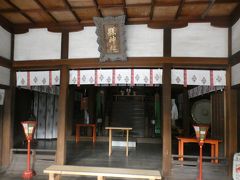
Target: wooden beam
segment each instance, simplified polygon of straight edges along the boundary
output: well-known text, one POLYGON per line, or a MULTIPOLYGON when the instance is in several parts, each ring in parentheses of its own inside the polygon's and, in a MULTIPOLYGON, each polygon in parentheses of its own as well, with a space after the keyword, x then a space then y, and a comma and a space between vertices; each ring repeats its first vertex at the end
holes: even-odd
POLYGON ((2 66, 10 69, 12 66, 12 61, 3 57, 0 56, 0 66, 2 66))
POLYGON ((35 21, 28 15, 23 11, 19 10, 21 9, 17 7, 19 6, 17 6, 12 2, 9 0, 4 0, 8 3, 14 8, 18 11, 19 11, 20 15, 21 14, 32 23, 35 23, 35 21))
POLYGON ((43 60, 21 61, 13 61, 13 68, 18 70, 39 69, 59 69, 60 66, 65 65, 72 69, 83 68, 123 68, 146 67, 160 67, 164 64, 169 63, 173 64, 175 68, 181 67, 202 68, 209 68, 210 67, 214 69, 225 69, 228 64, 228 58, 211 58, 193 57, 195 58, 189 57, 132 57, 127 59, 129 61, 117 61, 99 62, 99 58, 79 59, 72 59, 58 60, 60 59, 52 60, 43 60))
POLYGON ((7 31, 11 33, 13 32, 13 26, 12 28, 13 24, 12 23, 0 14, 0 26, 1 26, 7 31))
MULTIPOLYGON (((225 150, 225 154, 228 160, 228 162, 232 162, 233 156, 236 151, 237 153, 237 111, 238 113, 237 104, 237 90, 232 88, 231 85, 231 66, 229 65, 227 69, 226 78, 227 85, 226 85, 224 93, 224 123, 225 127, 224 134, 225 141, 224 144, 225 150)), ((229 163, 228 173, 230 177, 232 174, 232 163, 229 163)))
POLYGON ((80 19, 76 13, 72 8, 68 1, 69 0, 63 0, 63 1, 65 4, 68 10, 71 11, 71 12, 75 18, 78 22, 79 24, 81 20, 80 19))
POLYGON ((29 24, 21 24, 15 25, 13 26, 13 30, 14 34, 19 34, 29 32, 27 31, 31 28, 47 28, 49 31, 54 32, 62 32, 66 31, 71 32, 79 31, 83 30, 83 25, 81 25, 75 22, 70 22, 68 23, 63 23, 55 24, 47 23, 29 24))
POLYGON ((164 29, 164 49, 163 51, 164 57, 171 57, 171 36, 172 38, 171 34, 172 30, 170 29, 164 29))
POLYGON ((61 59, 68 59, 69 44, 69 32, 64 31, 63 33, 62 31, 62 35, 61 48, 61 59))
POLYGON ((101 10, 98 4, 97 0, 93 0, 94 3, 96 8, 97 8, 100 16, 103 17, 101 10))
POLYGON ((188 23, 197 23, 206 22, 210 22, 212 26, 219 27, 229 27, 231 24, 231 18, 227 16, 222 16, 224 17, 207 17, 203 19, 194 17, 194 18, 185 17, 181 17, 181 19, 175 20, 171 20, 167 21, 163 20, 159 21, 160 20, 153 20, 148 22, 148 27, 151 28, 156 29, 173 28, 171 29, 178 28, 182 28, 188 26, 188 23))
POLYGON ((12 149, 13 143, 13 132, 14 114, 14 106, 15 94, 16 76, 16 72, 13 70, 11 70, 10 84, 10 88, 6 89, 5 92, 5 99, 3 117, 3 133, 4 135, 2 147, 2 166, 4 169, 8 167, 10 163, 11 147, 12 149))
POLYGON ((61 69, 61 74, 60 76, 61 80, 60 87, 60 91, 58 107, 58 124, 57 126, 58 130, 57 143, 56 162, 59 165, 64 165, 66 161, 66 123, 68 111, 67 109, 68 101, 68 95, 69 77, 69 70, 67 66, 62 66, 61 69))
POLYGON ((163 114, 163 126, 162 139, 163 143, 162 154, 162 173, 164 177, 169 175, 171 170, 171 158, 172 154, 171 145, 172 144, 171 137, 171 65, 167 64, 163 66, 162 94, 163 114))
POLYGON ((176 20, 179 18, 182 12, 183 7, 185 2, 185 0, 181 0, 181 2, 180 2, 178 10, 175 17, 176 20))
POLYGON ((48 15, 53 19, 55 23, 58 23, 57 19, 50 13, 42 3, 38 0, 33 0, 48 14, 48 15))
POLYGON ((156 0, 151 0, 151 8, 150 13, 149 17, 150 15, 150 20, 153 20, 154 9, 156 2, 156 0))
POLYGON ((239 20, 240 16, 240 2, 234 11, 231 15, 232 19, 231 26, 232 26, 239 20))
POLYGON ((206 10, 205 10, 201 16, 202 20, 203 19, 206 17, 213 6, 216 0, 210 0, 209 3, 209 5, 206 10))
POLYGON ((231 56, 230 59, 230 63, 232 66, 237 64, 240 63, 240 51, 238 51, 238 52, 231 56))

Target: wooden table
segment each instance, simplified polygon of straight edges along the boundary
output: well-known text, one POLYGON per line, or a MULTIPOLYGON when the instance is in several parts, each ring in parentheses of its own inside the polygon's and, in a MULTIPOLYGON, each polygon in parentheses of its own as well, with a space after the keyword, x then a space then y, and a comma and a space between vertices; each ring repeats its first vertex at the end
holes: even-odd
MULTIPOLYGON (((196 138, 182 137, 177 137, 178 141, 178 152, 179 160, 182 161, 183 161, 184 149, 184 144, 187 143, 198 143, 198 140, 196 138)), ((204 142, 204 143, 211 144, 211 158, 217 158, 218 158, 219 152, 219 143, 223 141, 215 139, 206 139, 204 142)), ((213 163, 218 163, 218 159, 213 160, 213 159, 210 161, 213 163)))
POLYGON ((80 140, 80 128, 83 127, 91 127, 92 129, 92 139, 94 144, 96 141, 96 124, 76 124, 76 142, 77 144, 80 140))
POLYGON ((112 130, 121 130, 126 131, 126 156, 128 156, 128 146, 129 134, 129 130, 132 130, 132 128, 128 127, 106 127, 105 129, 109 130, 109 156, 111 156, 112 150, 112 130))

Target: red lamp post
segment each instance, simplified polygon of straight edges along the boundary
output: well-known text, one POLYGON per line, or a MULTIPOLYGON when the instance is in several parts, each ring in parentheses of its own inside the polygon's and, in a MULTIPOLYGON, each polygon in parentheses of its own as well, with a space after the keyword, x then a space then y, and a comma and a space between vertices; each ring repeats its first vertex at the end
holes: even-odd
POLYGON ((22 175, 23 178, 25 179, 29 179, 36 175, 35 171, 31 169, 30 164, 31 164, 30 157, 30 141, 32 140, 36 125, 36 121, 25 121, 21 122, 21 123, 23 127, 26 138, 28 143, 27 156, 27 170, 24 171, 22 175))
POLYGON ((199 143, 200 150, 199 163, 199 175, 197 179, 200 180, 202 180, 202 149, 204 142, 206 138, 207 132, 209 128, 209 125, 193 125, 195 131, 196 137, 199 143))

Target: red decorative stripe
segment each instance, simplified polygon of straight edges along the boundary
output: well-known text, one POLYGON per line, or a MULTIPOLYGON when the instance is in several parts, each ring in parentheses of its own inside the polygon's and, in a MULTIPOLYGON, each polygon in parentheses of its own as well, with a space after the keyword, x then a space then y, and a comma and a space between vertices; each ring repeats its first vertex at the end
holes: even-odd
POLYGON ((30 72, 28 70, 27 75, 27 86, 30 87, 30 72))
POLYGON ((131 69, 131 86, 134 86, 134 69, 131 69))
POLYGON ((153 69, 150 69, 150 86, 153 86, 153 69))
POLYGON ((117 85, 115 83, 115 69, 113 69, 112 72, 112 86, 113 86, 117 85))
POLYGON ((213 87, 214 85, 213 72, 213 70, 210 70, 210 87, 213 87))
POLYGON ((96 68, 95 73, 95 86, 98 86, 98 70, 96 68))
POLYGON ((50 69, 49 74, 49 86, 51 89, 52 85, 52 71, 50 69))
POLYGON ((80 70, 77 70, 77 85, 79 88, 80 84, 80 70))
POLYGON ((184 87, 187 87, 187 71, 188 70, 184 69, 184 87))

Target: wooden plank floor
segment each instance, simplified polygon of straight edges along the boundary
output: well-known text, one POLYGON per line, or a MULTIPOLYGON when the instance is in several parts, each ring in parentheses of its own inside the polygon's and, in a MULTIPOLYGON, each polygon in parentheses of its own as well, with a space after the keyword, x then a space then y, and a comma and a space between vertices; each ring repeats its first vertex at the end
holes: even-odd
MULTIPOLYGON (((117 148, 113 148, 113 153, 111 157, 108 156, 108 142, 97 142, 95 145, 90 142, 80 142, 79 144, 75 144, 75 142, 68 142, 67 145, 68 150, 67 157, 67 164, 74 165, 88 166, 111 167, 131 168, 142 169, 159 169, 162 160, 161 155, 161 144, 137 144, 137 148, 133 148, 129 149, 129 155, 127 158, 125 155, 125 147, 117 148)), ((166 180, 195 180, 198 173, 198 169, 197 162, 184 165, 175 164, 173 160, 173 166, 171 175, 169 177, 165 177, 166 180)), ((226 161, 225 163, 221 163, 217 165, 205 162, 203 168, 204 180, 227 180, 226 165, 226 161)), ((7 174, 0 174, 0 179, 7 180, 13 180, 20 179, 21 175, 21 171, 14 171, 14 168, 20 165, 15 164, 15 166, 12 171, 7 174)), ((46 180, 49 178, 41 172, 44 167, 45 162, 41 162, 41 165, 35 164, 35 169, 38 175, 33 180, 46 180)), ((61 180, 77 180, 81 179, 92 180, 96 180, 96 178, 90 177, 65 177, 61 180)), ((21 161, 21 168, 26 167, 25 163, 26 159, 21 161)), ((111 180, 111 178, 107 178, 107 180, 111 180)))

